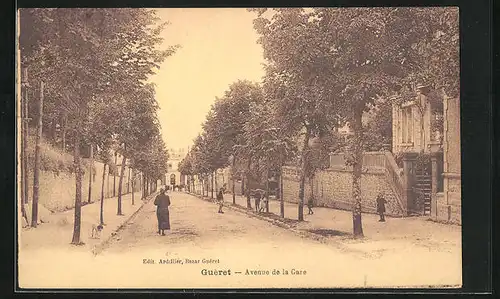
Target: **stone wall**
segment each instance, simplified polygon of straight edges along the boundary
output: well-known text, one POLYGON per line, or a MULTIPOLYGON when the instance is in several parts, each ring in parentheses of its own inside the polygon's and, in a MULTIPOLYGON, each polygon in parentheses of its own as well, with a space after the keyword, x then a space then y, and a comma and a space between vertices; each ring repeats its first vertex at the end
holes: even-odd
MULTIPOLYGON (((314 179, 307 182, 305 188, 305 203, 312 195, 315 199, 315 205, 346 210, 351 210, 353 202, 352 193, 352 171, 347 169, 339 168, 331 168, 317 173, 314 179)), ((361 179, 362 203, 363 212, 368 213, 376 213, 376 197, 379 192, 383 191, 387 200, 386 209, 388 215, 399 216, 403 214, 402 210, 386 178, 385 170, 381 169, 365 169, 361 179)), ((285 201, 297 203, 299 192, 299 182, 298 169, 291 167, 283 167, 283 196, 285 201)))
MULTIPOLYGON (((64 172, 57 173, 49 171, 40 171, 39 204, 53 212, 66 210, 74 207, 76 183, 75 174, 64 172)), ((92 175, 92 184, 91 201, 98 201, 101 197, 102 177, 104 164, 99 162, 94 162, 95 171, 95 175, 92 175)), ((119 175, 116 176, 116 184, 113 186, 113 176, 108 176, 109 168, 106 166, 106 175, 104 187, 104 197, 108 198, 113 196, 113 187, 115 188, 115 197, 118 193, 119 175)), ((82 203, 88 200, 89 176, 89 170, 87 166, 82 181, 82 203)), ((132 190, 128 185, 128 167, 126 167, 123 180, 122 193, 125 194, 132 190)), ((29 199, 31 204, 33 189, 33 174, 30 170, 28 183, 29 193, 29 199)), ((134 185, 136 192, 140 190, 139 181, 138 177, 134 185)), ((120 166, 117 170, 120 171, 120 166)))

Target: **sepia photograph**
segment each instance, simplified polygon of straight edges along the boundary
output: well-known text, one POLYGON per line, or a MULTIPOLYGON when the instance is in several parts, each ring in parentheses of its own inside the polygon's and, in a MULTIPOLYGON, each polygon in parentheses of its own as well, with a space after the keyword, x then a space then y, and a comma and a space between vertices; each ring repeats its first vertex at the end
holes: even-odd
POLYGON ((296 7, 282 8, 22 8, 17 11, 16 77, 17 97, 17 280, 19 289, 303 289, 462 288, 462 222, 460 112, 460 40, 458 7, 296 7))

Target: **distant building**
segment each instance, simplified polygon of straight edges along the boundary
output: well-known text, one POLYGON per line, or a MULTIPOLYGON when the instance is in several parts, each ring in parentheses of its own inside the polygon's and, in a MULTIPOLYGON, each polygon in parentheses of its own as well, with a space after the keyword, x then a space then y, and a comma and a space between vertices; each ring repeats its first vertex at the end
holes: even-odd
POLYGON ((168 170, 165 177, 164 182, 165 185, 181 185, 186 184, 184 176, 181 175, 179 171, 179 164, 188 152, 188 148, 182 148, 176 149, 170 148, 169 151, 168 170))

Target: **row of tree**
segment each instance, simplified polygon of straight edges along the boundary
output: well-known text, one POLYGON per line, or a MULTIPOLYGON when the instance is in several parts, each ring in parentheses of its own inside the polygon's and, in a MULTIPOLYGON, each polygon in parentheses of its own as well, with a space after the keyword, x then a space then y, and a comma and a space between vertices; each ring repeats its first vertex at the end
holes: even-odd
POLYGON ((319 158, 339 143, 335 136, 335 129, 348 124, 354 134, 346 149, 347 163, 353 166, 352 182, 353 208, 353 232, 355 236, 363 236, 361 216, 361 189, 362 153, 368 143, 373 142, 373 126, 381 129, 377 131, 390 131, 390 103, 379 99, 404 100, 415 96, 413 86, 417 83, 428 85, 442 97, 457 97, 459 93, 459 52, 458 10, 454 8, 435 8, 319 8, 249 9, 257 14, 254 24, 264 51, 266 73, 261 86, 247 82, 233 83, 222 99, 217 99, 207 117, 203 132, 195 141, 191 152, 181 164, 183 173, 201 175, 231 164, 235 170, 236 162, 246 166, 246 173, 251 174, 251 168, 280 169, 288 160, 300 167, 300 181, 298 219, 303 220, 304 187, 306 181, 321 164, 319 158), (375 107, 384 118, 375 118, 375 122, 369 125, 363 123, 363 115, 375 107))
MULTIPOLYGON (((155 96, 155 89, 148 79, 168 56, 174 54, 177 46, 160 51, 158 47, 162 42, 161 33, 166 24, 161 22, 152 9, 107 9, 89 8, 67 9, 34 8, 20 10, 20 41, 21 65, 23 69, 22 81, 30 84, 22 95, 23 119, 35 120, 25 122, 24 135, 30 126, 38 128, 36 159, 40 155, 38 151, 42 130, 50 142, 61 147, 62 151, 72 151, 74 157, 76 185, 74 230, 72 244, 80 244, 80 231, 82 196, 82 175, 81 150, 84 145, 90 147, 90 159, 96 158, 104 163, 103 178, 105 177, 106 166, 112 164, 111 152, 119 153, 122 157, 118 189, 117 215, 122 215, 122 185, 126 165, 134 169, 133 175, 142 173, 144 197, 156 188, 155 183, 167 169, 168 154, 160 132, 160 126, 157 117, 158 105, 155 96), (36 86, 44 86, 42 91, 36 86)), ((36 228, 38 197, 36 192, 39 167, 35 158, 32 226, 36 228)), ((104 224, 102 205, 104 195, 101 191, 101 224, 104 224)), ((28 200, 26 191, 24 201, 28 200)), ((25 174, 29 171, 24 167, 25 174)))

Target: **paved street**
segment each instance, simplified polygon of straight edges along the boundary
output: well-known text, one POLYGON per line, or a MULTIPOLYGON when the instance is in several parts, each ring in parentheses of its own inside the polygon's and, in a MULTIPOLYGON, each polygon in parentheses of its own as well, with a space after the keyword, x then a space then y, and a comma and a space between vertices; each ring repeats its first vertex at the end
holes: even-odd
MULTIPOLYGON (((447 285, 460 285, 460 251, 442 251, 414 245, 409 241, 406 246, 400 245, 385 252, 377 244, 372 251, 380 254, 367 256, 357 251, 347 251, 330 244, 325 244, 306 238, 302 238, 287 230, 232 210, 226 210, 225 214, 218 214, 216 205, 184 193, 174 191, 171 195, 171 231, 165 236, 157 236, 155 208, 151 200, 108 245, 102 253, 96 256, 78 251, 70 251, 66 248, 33 251, 23 257, 26 279, 36 286, 55 287, 122 287, 199 288, 222 287, 364 287, 373 287, 401 285, 423 286, 440 284, 447 285), (230 270, 232 275, 203 276, 202 269, 213 270, 230 270), (245 275, 247 270, 252 271, 269 271, 269 275, 245 275), (160 259, 169 262, 180 259, 182 264, 161 264, 160 259), (279 270, 281 275, 272 275, 273 269, 279 270), (293 269, 297 279, 289 279, 293 269), (46 267, 51 267, 50 275, 46 275, 46 267), (187 259, 200 262, 187 263, 187 259), (283 270, 287 270, 289 274, 283 276, 283 270), (154 264, 143 263, 152 260, 154 264), (300 276, 297 271, 305 271, 300 276)), ((360 243, 368 251, 372 241, 366 240, 360 243)))

